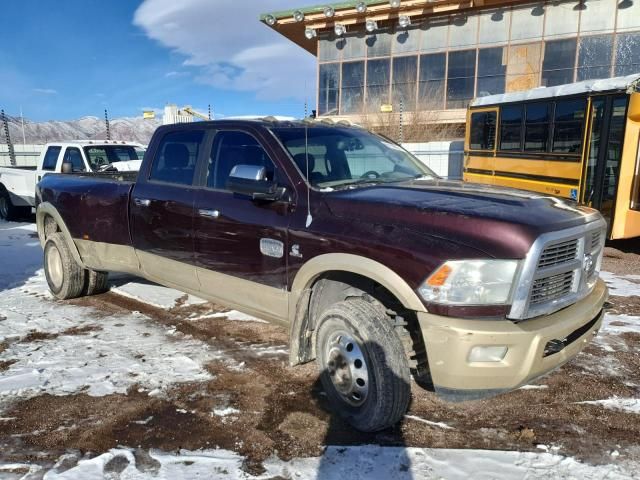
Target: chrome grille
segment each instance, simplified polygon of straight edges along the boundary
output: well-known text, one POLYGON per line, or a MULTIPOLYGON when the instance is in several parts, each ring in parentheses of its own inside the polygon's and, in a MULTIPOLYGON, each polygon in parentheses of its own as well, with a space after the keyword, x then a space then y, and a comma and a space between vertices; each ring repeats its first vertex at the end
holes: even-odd
POLYGON ((600 247, 601 232, 602 231, 598 230, 591 233, 591 247, 590 251, 594 251, 600 247))
POLYGON ((566 295, 570 293, 573 284, 574 274, 573 270, 563 273, 535 280, 531 292, 530 301, 530 305, 535 305, 550 302, 566 295))
POLYGON ((562 264, 575 259, 577 255, 578 247, 578 239, 573 239, 571 240, 553 244, 545 248, 538 262, 538 268, 545 268, 562 264))

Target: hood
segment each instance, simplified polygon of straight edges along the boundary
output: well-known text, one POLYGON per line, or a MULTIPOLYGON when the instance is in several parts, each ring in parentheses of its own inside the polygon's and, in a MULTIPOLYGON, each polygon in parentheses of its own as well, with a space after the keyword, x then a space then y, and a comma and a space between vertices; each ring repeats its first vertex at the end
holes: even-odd
POLYGON ((536 238, 543 233, 574 227, 594 220, 599 214, 593 209, 582 207, 558 198, 527 191, 447 180, 417 180, 408 182, 350 188, 326 194, 325 200, 331 213, 340 217, 349 217, 356 221, 398 226, 427 235, 443 238, 478 249, 496 258, 523 258, 536 238))

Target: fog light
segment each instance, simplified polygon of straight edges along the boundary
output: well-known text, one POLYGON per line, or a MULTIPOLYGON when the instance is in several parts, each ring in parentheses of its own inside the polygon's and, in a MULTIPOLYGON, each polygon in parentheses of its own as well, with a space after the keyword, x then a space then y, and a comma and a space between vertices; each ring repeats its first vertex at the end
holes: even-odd
POLYGON ((471 351, 467 360, 472 363, 475 362, 499 362, 503 360, 508 350, 508 346, 475 346, 471 351))

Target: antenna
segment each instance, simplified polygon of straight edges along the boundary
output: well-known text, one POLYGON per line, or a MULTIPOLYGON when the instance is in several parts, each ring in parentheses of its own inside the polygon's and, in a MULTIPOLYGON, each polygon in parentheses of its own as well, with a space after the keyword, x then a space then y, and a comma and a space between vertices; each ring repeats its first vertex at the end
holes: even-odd
POLYGON ((305 139, 305 159, 306 167, 307 189, 307 212, 306 227, 308 228, 311 224, 313 220, 311 213, 310 204, 310 191, 311 189, 310 185, 309 164, 308 141, 308 132, 307 109, 307 99, 305 99, 304 110, 304 117, 305 139))

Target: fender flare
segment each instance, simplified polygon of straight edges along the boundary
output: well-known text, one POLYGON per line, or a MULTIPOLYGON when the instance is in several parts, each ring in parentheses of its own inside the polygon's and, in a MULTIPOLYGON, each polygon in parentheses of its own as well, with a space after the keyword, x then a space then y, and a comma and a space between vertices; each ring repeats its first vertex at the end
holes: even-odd
POLYGON ((61 216, 55 207, 50 202, 44 202, 39 204, 36 210, 36 222, 38 235, 41 246, 44 248, 45 241, 44 232, 44 221, 46 216, 51 216, 56 222, 68 245, 74 259, 82 268, 86 268, 82 260, 76 245, 71 234, 61 216))

